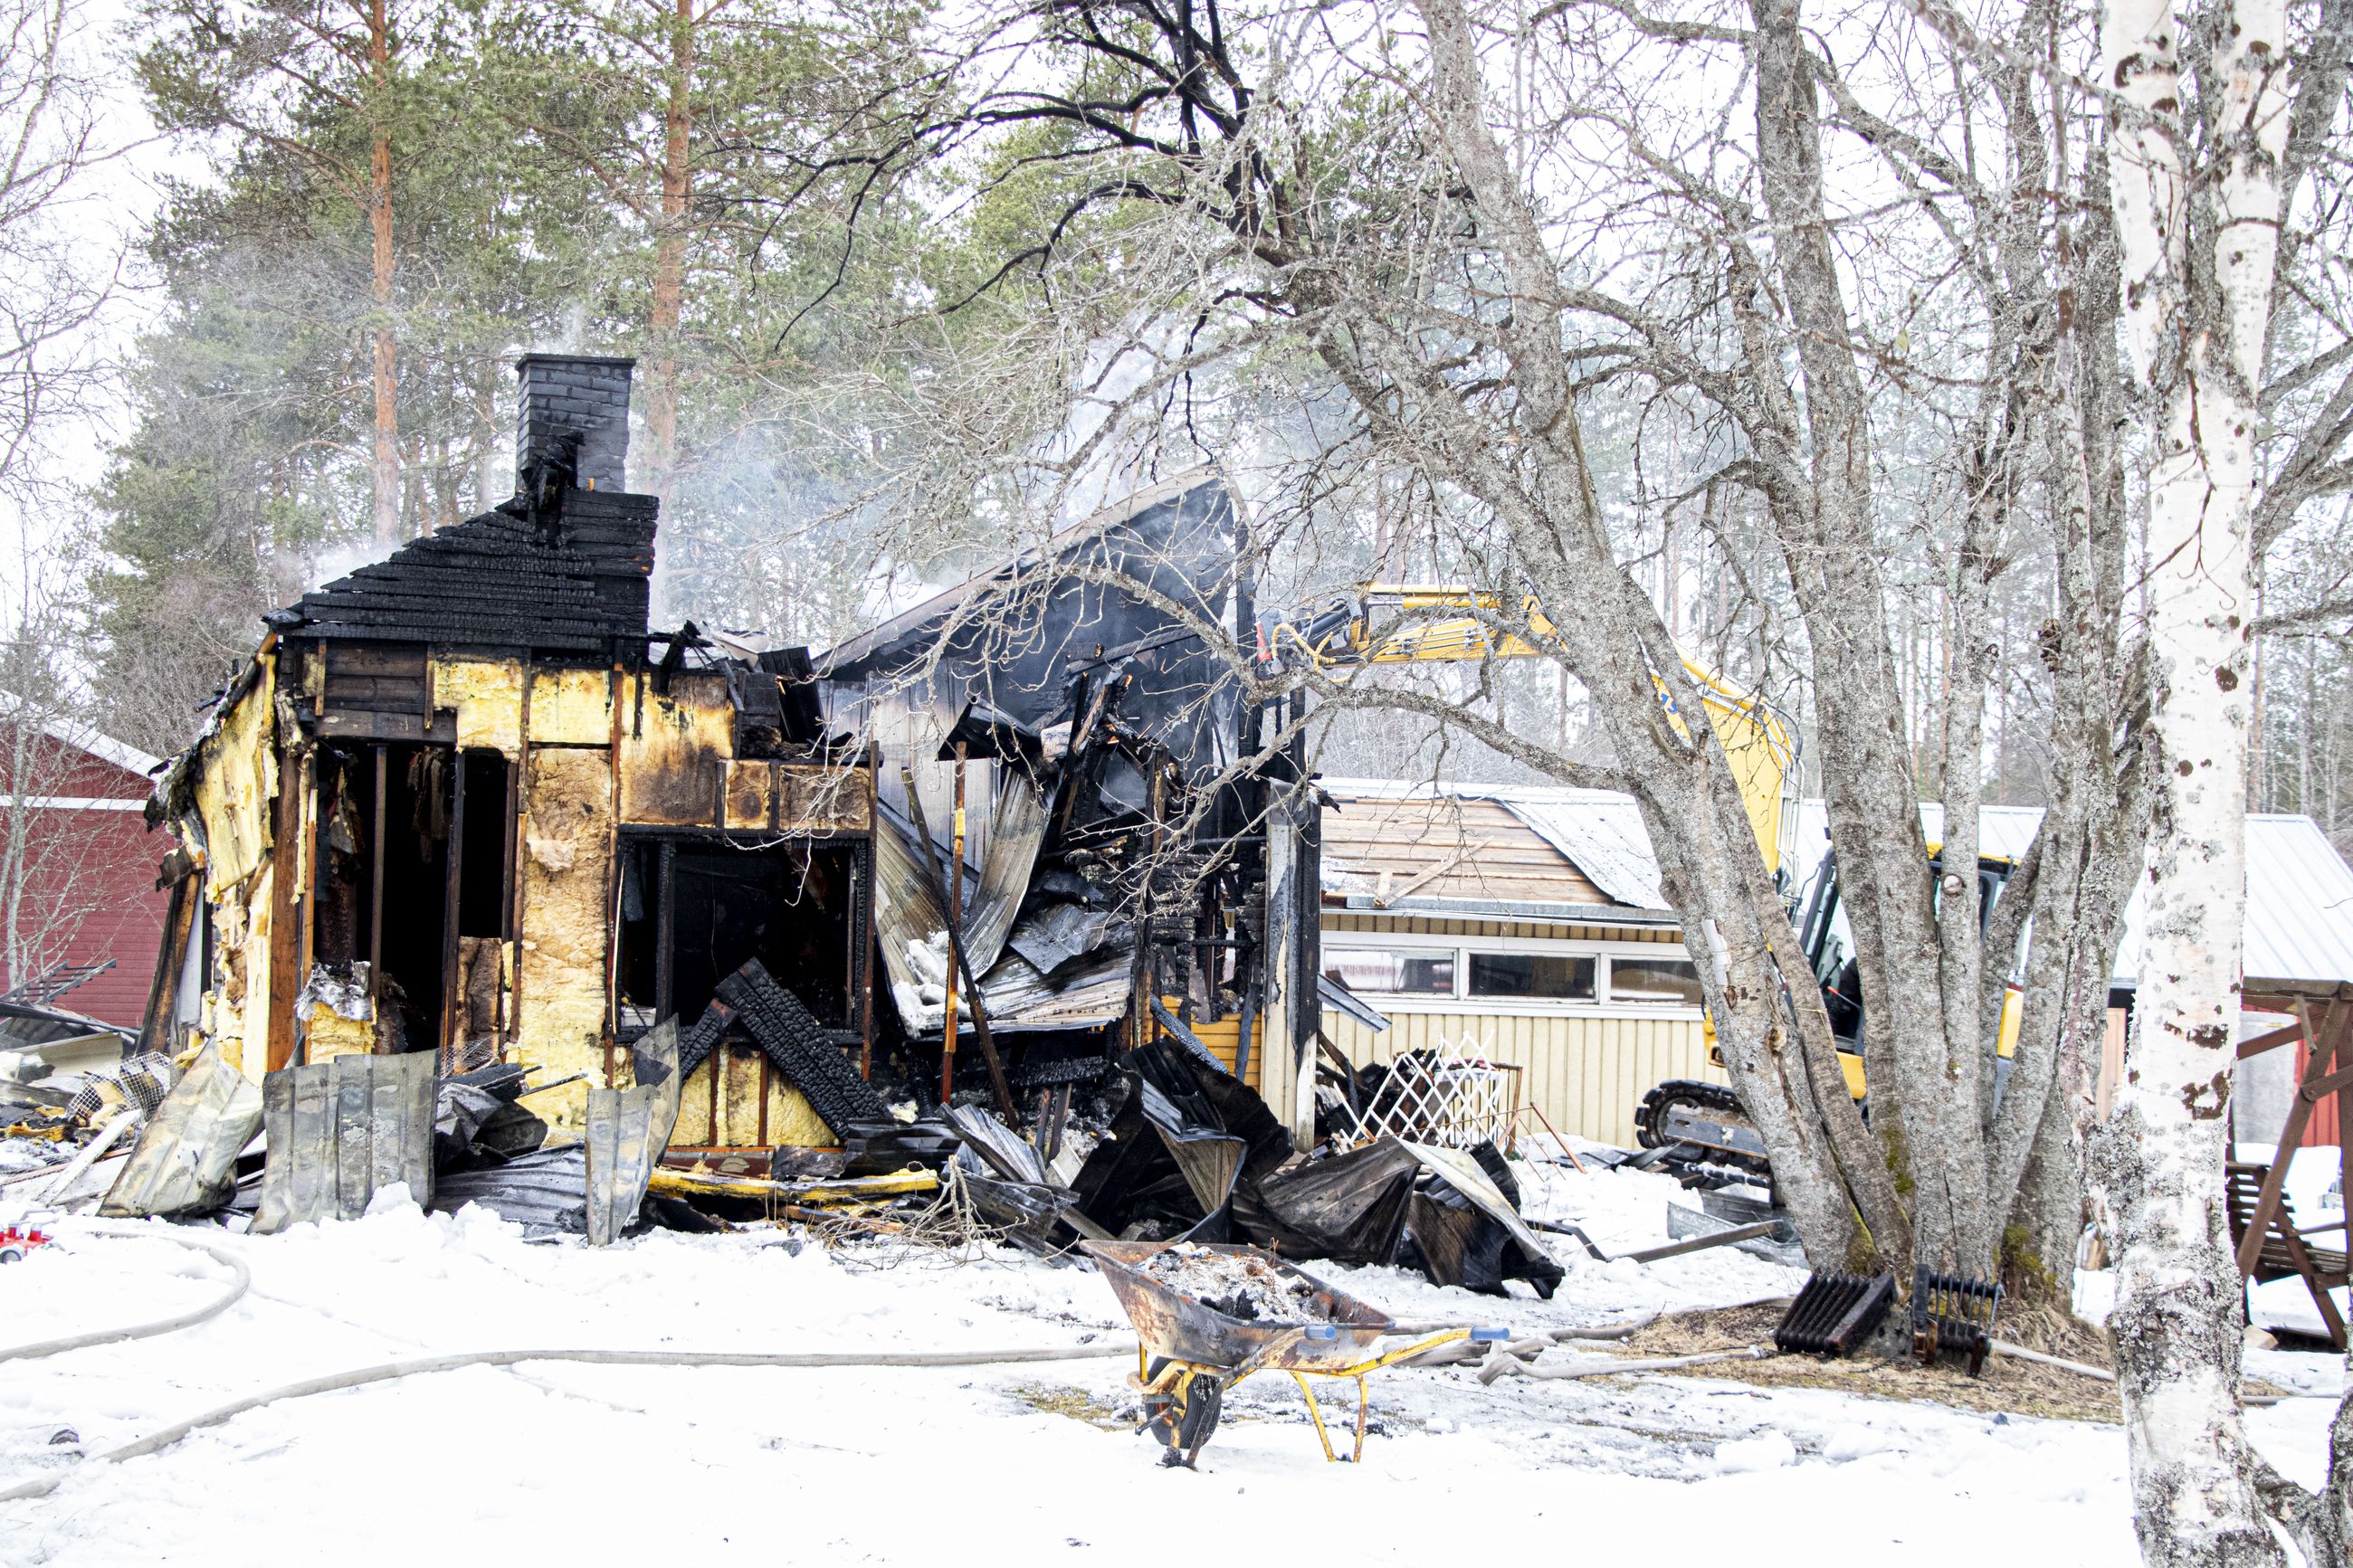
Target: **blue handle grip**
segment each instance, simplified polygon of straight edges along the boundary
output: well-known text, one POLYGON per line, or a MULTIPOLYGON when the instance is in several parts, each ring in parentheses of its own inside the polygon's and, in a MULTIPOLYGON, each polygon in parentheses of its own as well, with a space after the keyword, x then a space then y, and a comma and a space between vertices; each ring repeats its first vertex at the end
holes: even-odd
POLYGON ((1470 1332, 1470 1342, 1473 1343, 1484 1343, 1502 1342, 1508 1340, 1511 1331, 1506 1328, 1493 1327, 1489 1328, 1474 1328, 1470 1332))

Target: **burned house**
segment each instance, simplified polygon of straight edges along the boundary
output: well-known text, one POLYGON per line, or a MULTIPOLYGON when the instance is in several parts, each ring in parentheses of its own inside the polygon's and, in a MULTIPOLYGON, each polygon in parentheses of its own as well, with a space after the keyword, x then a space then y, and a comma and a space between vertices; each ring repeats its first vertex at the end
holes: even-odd
MULTIPOLYGON (((658 503, 626 489, 629 361, 534 354, 521 362, 517 495, 496 510, 406 546, 267 616, 268 636, 161 784, 151 815, 174 823, 189 849, 175 868, 195 889, 161 968, 156 1015, 177 1047, 211 1040, 248 1076, 344 1054, 435 1051, 445 1074, 501 1060, 541 1069, 533 1109, 563 1137, 578 1132, 588 1084, 628 1080, 628 1045, 660 1016, 702 1017, 726 977, 751 960, 786 976, 827 1037, 857 1052, 871 1027, 866 980, 872 868, 871 770, 828 740, 791 654, 732 658, 688 628, 655 632, 648 620, 658 503)), ((686 1087, 676 1139, 700 1148, 813 1142, 824 1128, 769 1055, 736 1032, 714 1040, 686 1087)))
POLYGON ((952 1161, 977 1213, 1020 1245, 1060 1252, 1073 1237, 1256 1239, 1311 1256, 1417 1260, 1434 1279, 1487 1289, 1559 1277, 1493 1180, 1466 1153, 1385 1136, 1317 1143, 1319 811, 1282 713, 1258 708, 1227 660, 1257 640, 1233 502, 1206 476, 1145 491, 821 656, 648 619, 658 504, 626 489, 628 362, 534 355, 522 361, 517 494, 494 510, 407 545, 267 616, 268 636, 158 785, 150 820, 174 826, 174 910, 147 1030, 185 1068, 105 1195, 115 1214, 181 1213, 254 1201, 256 1232, 366 1210, 378 1183, 609 1242, 659 1202, 670 1223, 797 1214, 796 1204, 937 1191, 952 1161), (262 1171, 236 1168, 257 1127, 269 1129, 262 1171))
POLYGON ((1075 1087, 1100 1079, 1115 1055, 1167 1037, 1263 1088, 1287 1120, 1313 1114, 1298 1069, 1315 1023, 1314 828, 1284 762, 1253 764, 1260 725, 1201 641, 1155 599, 1219 625, 1250 626, 1230 501, 1213 480, 1152 491, 823 656, 649 623, 658 502, 626 489, 629 361, 534 354, 520 363, 517 494, 494 510, 405 546, 266 616, 267 637, 160 784, 151 816, 181 830, 180 886, 149 1033, 178 1054, 208 1041, 248 1077, 341 1056, 434 1052, 443 1077, 497 1063, 533 1069, 533 1110, 559 1142, 579 1136, 590 1086, 627 1087, 637 1040, 674 1017, 687 1070, 671 1153, 760 1172, 775 1149, 839 1146, 851 1122, 884 1117, 884 1095, 926 1105, 970 1090, 1051 1145, 1075 1087), (1286 1003, 1292 974, 1307 976, 1306 1012, 1286 1003))

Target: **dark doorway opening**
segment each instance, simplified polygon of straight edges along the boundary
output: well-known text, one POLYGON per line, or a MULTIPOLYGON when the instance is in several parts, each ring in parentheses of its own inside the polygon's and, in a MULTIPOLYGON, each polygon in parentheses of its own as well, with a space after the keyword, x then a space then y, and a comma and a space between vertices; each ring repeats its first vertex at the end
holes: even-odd
POLYGON ((455 795, 453 754, 448 748, 413 742, 323 744, 317 756, 318 816, 313 894, 316 900, 311 959, 313 965, 365 987, 376 1001, 379 1050, 432 1049, 439 1041, 448 909, 448 857, 455 795))
POLYGON ((461 937, 504 939, 508 926, 509 889, 512 882, 511 817, 511 766, 508 757, 495 751, 470 750, 462 753, 464 801, 462 812, 459 871, 459 931, 461 937))
POLYGON ((628 1037, 673 1013, 688 1025, 702 1016, 721 980, 755 957, 777 982, 794 993, 820 1024, 838 1028, 856 1027, 852 994, 855 921, 852 893, 860 846, 807 840, 742 846, 716 835, 625 838, 617 990, 620 1010, 617 1031, 628 1037))

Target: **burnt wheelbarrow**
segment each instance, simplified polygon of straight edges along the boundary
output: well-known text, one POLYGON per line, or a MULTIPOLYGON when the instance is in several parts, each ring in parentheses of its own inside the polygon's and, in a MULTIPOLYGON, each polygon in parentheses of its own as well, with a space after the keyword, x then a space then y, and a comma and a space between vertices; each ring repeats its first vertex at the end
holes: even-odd
POLYGON ((1331 1289, 1263 1249, 1237 1244, 1084 1242, 1139 1335, 1139 1369, 1128 1381, 1145 1395, 1148 1428, 1165 1447, 1163 1465, 1191 1466, 1219 1423, 1224 1392, 1261 1371, 1289 1373, 1300 1386, 1327 1460, 1338 1459, 1309 1379, 1351 1378, 1357 1386, 1354 1460, 1361 1460, 1367 1417, 1366 1378, 1372 1373, 1457 1341, 1493 1342, 1506 1338, 1506 1329, 1452 1328, 1420 1336, 1392 1351, 1377 1352, 1378 1342, 1402 1332, 1387 1314, 1331 1289))

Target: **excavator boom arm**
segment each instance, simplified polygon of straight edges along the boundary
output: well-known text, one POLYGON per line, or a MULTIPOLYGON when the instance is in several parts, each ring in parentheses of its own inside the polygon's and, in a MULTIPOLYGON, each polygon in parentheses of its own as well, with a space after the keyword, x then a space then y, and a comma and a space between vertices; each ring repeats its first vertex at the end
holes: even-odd
MULTIPOLYGON (((1520 597, 1517 618, 1526 634, 1493 624, 1511 601, 1500 592, 1445 584, 1363 584, 1356 595, 1277 623, 1266 634, 1269 656, 1280 661, 1298 658, 1324 669, 1433 662, 1473 662, 1543 656, 1547 649, 1528 638, 1549 639, 1556 628, 1533 595, 1520 597), (1375 639, 1370 620, 1375 609, 1403 613, 1457 610, 1472 613, 1400 626, 1375 639)), ((1768 871, 1778 874, 1793 818, 1788 799, 1799 750, 1794 729, 1758 696, 1741 690, 1718 673, 1686 658, 1683 664, 1731 763, 1768 871)), ((1660 697, 1681 723, 1673 693, 1660 680, 1660 697)))

